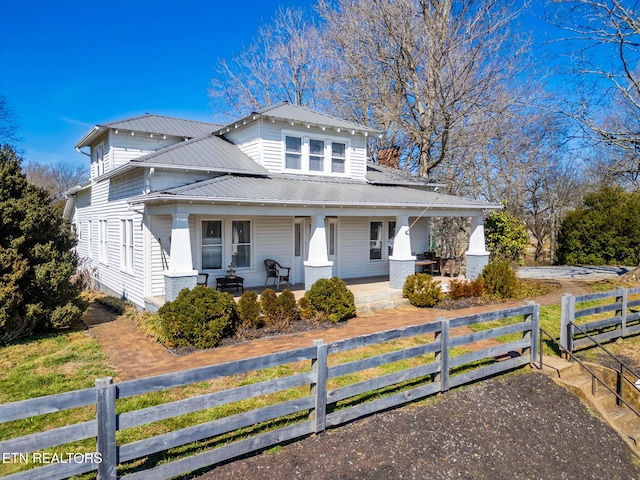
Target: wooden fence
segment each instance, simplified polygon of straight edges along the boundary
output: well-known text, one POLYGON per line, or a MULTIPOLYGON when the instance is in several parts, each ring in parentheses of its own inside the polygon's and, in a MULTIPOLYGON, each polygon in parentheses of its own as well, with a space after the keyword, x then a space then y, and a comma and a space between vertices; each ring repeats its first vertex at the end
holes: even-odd
POLYGON ((640 287, 626 289, 621 288, 610 291, 576 296, 569 294, 563 294, 562 303, 560 333, 560 344, 570 352, 577 348, 586 345, 592 346, 593 342, 577 332, 573 325, 577 319, 597 315, 601 317, 605 315, 611 315, 584 323, 580 323, 580 328, 596 340, 600 342, 627 336, 640 332, 640 311, 633 309, 640 305, 640 299, 630 299, 631 296, 640 295, 640 287), (576 310, 576 305, 585 302, 590 302, 594 305, 576 310))
POLYGON ((8 422, 95 404, 95 419, 0 442, 0 457, 7 454, 16 462, 32 459, 35 451, 41 461, 44 450, 84 439, 95 439, 96 451, 64 462, 51 462, 3 477, 9 479, 59 479, 97 470, 99 479, 164 479, 206 467, 297 438, 322 431, 326 428, 412 401, 534 362, 538 345, 539 306, 530 302, 526 306, 446 320, 441 317, 434 322, 357 337, 326 344, 317 339, 312 346, 274 354, 114 384, 111 378, 98 379, 92 388, 0 405, 0 423, 8 422), (307 366, 306 371, 157 405, 118 413, 117 406, 121 399, 289 364, 302 361, 307 366), (304 388, 299 398, 279 402, 131 442, 116 441, 116 433, 134 427, 282 391, 304 388), (290 418, 275 428, 235 435, 216 447, 194 447, 192 453, 167 463, 149 462, 149 456, 282 418, 290 418), (366 377, 329 389, 327 385, 333 379, 351 379, 350 375, 407 360, 413 361, 410 367, 366 377), (377 345, 392 346, 383 353, 366 358, 353 351, 352 361, 344 359, 346 352, 377 345), (153 465, 126 469, 123 476, 117 477, 116 466, 141 459, 153 465), (476 331, 465 329, 459 334, 451 335, 452 329, 488 323, 476 331), (394 350, 393 342, 409 339, 410 346, 394 350), (463 347, 476 343, 475 348, 463 347), (476 342, 493 340, 480 345, 476 342))

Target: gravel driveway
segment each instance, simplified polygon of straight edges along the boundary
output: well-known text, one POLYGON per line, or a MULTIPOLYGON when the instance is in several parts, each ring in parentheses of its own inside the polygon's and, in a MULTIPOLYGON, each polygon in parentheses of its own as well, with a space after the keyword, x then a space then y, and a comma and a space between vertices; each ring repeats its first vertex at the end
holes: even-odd
POLYGON ((545 375, 535 372, 508 375, 452 391, 428 402, 378 414, 285 446, 274 452, 268 452, 220 466, 197 478, 201 480, 229 480, 288 479, 326 480, 453 479, 640 479, 640 465, 624 442, 613 430, 591 415, 580 401, 545 375))

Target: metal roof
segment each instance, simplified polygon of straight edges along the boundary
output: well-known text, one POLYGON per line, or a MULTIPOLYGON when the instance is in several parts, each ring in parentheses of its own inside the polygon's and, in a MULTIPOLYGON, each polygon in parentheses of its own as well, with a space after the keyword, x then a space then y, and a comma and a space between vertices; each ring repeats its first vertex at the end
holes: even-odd
POLYGON ((220 137, 211 134, 172 145, 163 149, 129 161, 131 165, 159 166, 174 166, 203 169, 222 172, 266 175, 267 171, 235 146, 220 137))
POLYGON ((372 185, 368 183, 318 177, 277 175, 262 178, 254 177, 239 177, 226 175, 189 185, 138 197, 131 201, 146 201, 156 199, 219 201, 250 203, 286 204, 291 205, 298 204, 334 206, 424 207, 428 206, 435 210, 447 208, 468 209, 500 209, 499 205, 428 191, 398 186, 372 185))
POLYGON ((181 137, 192 138, 199 137, 213 132, 222 126, 218 124, 176 118, 151 114, 146 114, 141 116, 131 118, 97 125, 84 135, 80 141, 76 144, 76 148, 81 148, 90 145, 95 137, 100 134, 106 129, 119 129, 129 131, 168 135, 181 137))
POLYGON ((231 127, 241 122, 245 122, 255 120, 256 115, 302 124, 322 127, 326 126, 351 131, 363 132, 375 134, 379 133, 378 131, 369 127, 345 120, 329 115, 317 112, 304 107, 285 102, 280 104, 274 105, 257 110, 250 115, 238 121, 231 123, 225 127, 231 127))
POLYGON ((444 184, 434 183, 428 180, 411 174, 405 171, 385 166, 368 161, 367 166, 366 178, 369 183, 380 185, 398 185, 424 187, 428 187, 432 188, 445 186, 444 184))

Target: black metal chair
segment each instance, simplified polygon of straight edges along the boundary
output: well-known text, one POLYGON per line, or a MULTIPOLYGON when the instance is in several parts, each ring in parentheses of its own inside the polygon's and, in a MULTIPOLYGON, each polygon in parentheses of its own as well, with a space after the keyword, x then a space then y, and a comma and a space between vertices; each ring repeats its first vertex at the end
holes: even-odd
POLYGON ((209 274, 207 273, 203 273, 199 272, 197 278, 197 280, 196 284, 199 285, 204 286, 208 286, 208 282, 209 274))
POLYGON ((270 278, 274 278, 274 284, 276 287, 277 291, 281 282, 286 282, 288 287, 290 284, 290 267, 285 267, 281 266, 278 262, 272 259, 265 259, 264 262, 266 273, 265 288, 270 278))

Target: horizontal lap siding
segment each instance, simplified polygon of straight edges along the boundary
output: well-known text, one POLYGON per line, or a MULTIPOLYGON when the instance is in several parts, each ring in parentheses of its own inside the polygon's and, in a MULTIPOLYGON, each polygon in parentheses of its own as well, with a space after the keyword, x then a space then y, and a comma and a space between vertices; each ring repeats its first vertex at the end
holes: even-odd
POLYGON ((164 140, 157 137, 151 138, 147 135, 137 135, 131 136, 130 133, 122 133, 117 135, 111 134, 112 143, 111 152, 113 156, 113 167, 116 168, 125 164, 131 160, 167 147, 176 143, 183 141, 183 139, 178 137, 168 137, 164 140))
POLYGON ((154 192, 160 191, 182 186, 209 179, 215 176, 213 173, 199 172, 188 172, 173 170, 165 170, 156 168, 154 173, 151 177, 150 182, 150 189, 154 192))
POLYGON ((260 134, 260 124, 261 120, 259 120, 236 130, 232 130, 223 136, 239 148, 243 152, 259 164, 261 164, 260 151, 260 142, 259 138, 260 134))
POLYGON ((271 122, 263 122, 262 133, 262 149, 263 147, 262 158, 263 166, 268 170, 274 172, 283 172, 283 154, 282 134, 281 132, 282 126, 271 122))
POLYGON ((106 180, 93 185, 90 192, 91 201, 87 202, 88 195, 81 195, 81 202, 77 203, 77 218, 82 234, 78 244, 78 253, 83 259, 83 264, 103 287, 107 288, 113 294, 126 298, 139 305, 143 305, 144 289, 144 232, 142 214, 131 211, 125 199, 113 200, 114 197, 126 198, 129 191, 139 191, 143 183, 143 175, 135 174, 119 179, 106 180), (132 273, 121 270, 121 219, 132 219, 134 230, 134 269, 132 273), (107 231, 106 260, 99 260, 99 228, 100 220, 107 220, 107 231), (88 240, 87 229, 89 220, 91 220, 91 258, 88 258, 88 240))
POLYGON ((293 259, 293 247, 292 243, 293 235, 293 226, 291 217, 258 217, 256 220, 256 226, 255 230, 256 234, 255 261, 256 272, 247 279, 247 285, 263 285, 265 280, 264 260, 268 258, 274 259, 284 266, 291 267, 293 259))
POLYGON ((409 224, 411 227, 410 231, 411 243, 411 249, 414 254, 422 253, 428 251, 429 251, 429 219, 424 217, 417 220, 414 216, 409 219, 409 224))
POLYGON ((351 136, 350 140, 351 150, 350 154, 351 174, 351 179, 364 180, 366 175, 366 144, 365 137, 360 134, 356 134, 351 136))
POLYGON ((164 248, 165 258, 167 263, 169 262, 170 248, 170 241, 172 225, 172 217, 169 215, 161 216, 150 216, 150 253, 151 257, 150 262, 151 288, 150 295, 155 296, 164 296, 165 292, 164 274, 165 266, 163 262, 162 251, 164 248))
POLYGON ((346 217, 340 219, 338 227, 338 275, 343 278, 350 278, 371 276, 388 275, 389 271, 389 266, 388 261, 369 261, 369 219, 365 217, 346 217))

